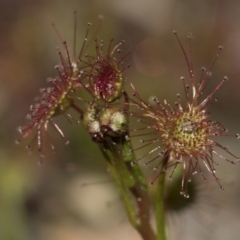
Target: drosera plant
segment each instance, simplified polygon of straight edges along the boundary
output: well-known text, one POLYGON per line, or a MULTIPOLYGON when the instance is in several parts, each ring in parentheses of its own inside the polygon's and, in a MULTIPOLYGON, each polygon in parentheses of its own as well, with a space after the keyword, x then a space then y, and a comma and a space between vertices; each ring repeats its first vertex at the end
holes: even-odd
POLYGON ((183 101, 178 93, 177 100, 173 106, 166 100, 161 101, 156 98, 152 99, 156 106, 152 106, 144 101, 135 87, 128 78, 126 72, 129 67, 124 61, 131 53, 122 54, 121 50, 124 40, 113 46, 113 39, 111 39, 106 51, 102 40, 91 38, 95 49, 93 54, 86 53, 90 46, 88 38, 91 23, 87 24, 87 30, 78 55, 76 53, 76 13, 74 13, 74 32, 73 55, 71 56, 66 42, 54 25, 54 28, 64 48, 63 53, 59 48, 60 63, 56 68, 59 77, 48 79, 50 87, 41 90, 41 95, 36 104, 30 107, 30 112, 26 117, 31 121, 18 129, 23 139, 28 138, 32 133, 33 139, 27 148, 31 149, 33 144, 37 143, 37 147, 41 157, 44 157, 44 143, 45 137, 49 140, 51 149, 55 152, 55 146, 48 133, 48 125, 50 125, 57 131, 67 144, 69 143, 61 129, 53 119, 58 116, 62 116, 76 123, 81 123, 67 112, 70 108, 76 110, 84 127, 93 141, 93 144, 97 144, 105 160, 108 169, 119 191, 131 224, 139 233, 144 240, 166 240, 166 235, 164 198, 165 172, 173 171, 168 175, 170 180, 174 177, 174 173, 178 166, 182 167, 181 189, 180 194, 189 199, 188 185, 193 175, 200 174, 205 182, 207 180, 203 170, 204 166, 209 171, 219 185, 223 189, 217 176, 215 167, 218 163, 215 157, 234 164, 239 161, 238 157, 231 153, 228 148, 215 141, 212 137, 234 136, 239 139, 239 134, 233 135, 228 134, 226 129, 217 121, 210 120, 209 105, 212 100, 213 96, 227 79, 225 76, 206 98, 202 98, 202 93, 209 80, 214 66, 222 47, 220 47, 215 59, 208 71, 203 68, 201 78, 197 83, 193 71, 191 44, 191 34, 188 35, 190 52, 188 56, 175 31, 174 33, 186 59, 190 80, 188 85, 184 77, 180 77, 183 83, 185 94, 183 101), (142 161, 145 168, 151 163, 155 164, 154 168, 156 175, 152 182, 157 181, 156 208, 156 224, 157 232, 155 233, 150 222, 150 204, 148 190, 149 185, 146 180, 139 165, 142 161), (145 127, 129 129, 130 121, 136 117, 145 127), (141 145, 133 149, 131 141, 134 137, 140 140, 141 145), (135 153, 147 147, 152 147, 143 155, 136 158, 135 153), (125 84, 130 84, 133 91, 133 98, 125 89, 125 84), (232 158, 227 158, 216 150, 221 149, 232 158), (83 99, 85 95, 90 95, 90 100, 83 99))
POLYGON ((139 128, 133 128, 130 132, 130 138, 137 138, 141 144, 129 151, 134 154, 140 150, 147 149, 145 153, 132 162, 132 166, 141 163, 143 167, 154 166, 153 169, 156 173, 151 183, 158 182, 156 213, 157 228, 158 230, 157 239, 165 239, 158 236, 164 234, 161 227, 163 220, 163 210, 160 203, 164 197, 163 189, 166 172, 168 173, 168 179, 173 181, 174 173, 178 166, 182 168, 181 190, 180 194, 187 198, 190 197, 188 189, 194 175, 200 174, 204 182, 208 181, 205 175, 204 167, 210 173, 218 184, 221 190, 224 189, 216 173, 216 168, 222 160, 226 161, 233 165, 239 162, 240 158, 231 152, 227 146, 224 146, 219 143, 221 137, 234 137, 239 139, 239 134, 229 134, 227 129, 218 121, 210 119, 210 113, 209 109, 212 101, 216 101, 213 96, 228 79, 226 75, 209 94, 205 98, 203 92, 209 81, 216 62, 223 47, 219 46, 216 56, 212 64, 207 71, 203 66, 199 82, 195 77, 193 69, 191 42, 192 35, 188 33, 189 45, 189 57, 178 37, 176 30, 174 33, 184 55, 187 65, 190 78, 189 83, 186 83, 185 77, 180 78, 183 84, 185 96, 183 101, 178 93, 177 99, 173 106, 165 98, 162 102, 155 97, 151 98, 154 106, 143 100, 134 85, 130 83, 133 90, 133 98, 130 99, 130 105, 132 109, 128 114, 135 118, 140 123, 139 128))
POLYGON ((119 55, 122 51, 120 47, 126 42, 123 40, 119 43, 112 49, 112 45, 114 40, 113 37, 110 41, 106 54, 104 54, 104 43, 102 39, 100 43, 98 43, 97 37, 95 40, 94 38, 95 44, 96 55, 94 56, 86 54, 84 60, 79 60, 84 64, 89 67, 81 73, 84 75, 84 79, 88 80, 87 83, 82 83, 84 87, 88 89, 89 93, 97 100, 102 100, 107 103, 112 102, 122 97, 121 96, 124 91, 124 78, 123 73, 130 67, 124 65, 124 59, 131 53, 129 52, 123 56, 118 59, 115 55, 116 51, 119 55))
POLYGON ((122 56, 120 46, 125 42, 122 41, 114 47, 112 47, 112 38, 105 54, 103 50, 103 40, 99 46, 97 38, 94 42, 95 44, 95 54, 88 54, 87 49, 91 46, 87 44, 89 29, 91 25, 89 22, 79 55, 76 54, 76 15, 75 13, 73 57, 70 55, 68 45, 54 25, 53 26, 64 48, 64 53, 59 49, 57 50, 60 57, 60 64, 55 68, 60 76, 49 80, 50 88, 44 89, 38 103, 32 106, 28 118, 30 122, 23 126, 19 127, 19 131, 22 135, 22 139, 18 140, 18 144, 22 140, 27 138, 32 134, 34 139, 27 145, 27 149, 32 149, 33 145, 36 144, 42 160, 45 150, 43 146, 50 146, 55 153, 55 146, 48 133, 48 125, 51 125, 61 136, 67 144, 69 143, 60 127, 55 123, 54 118, 58 116, 63 116, 68 119, 78 123, 66 110, 73 109, 79 114, 84 126, 87 130, 92 138, 93 142, 98 145, 106 161, 109 170, 118 187, 128 214, 129 219, 131 223, 141 235, 143 239, 154 240, 155 236, 150 224, 150 205, 148 204, 147 185, 138 166, 132 168, 129 163, 134 159, 129 155, 130 142, 128 137, 128 117, 126 114, 128 96, 124 89, 125 76, 124 74, 128 67, 124 62, 129 53, 122 56), (84 91, 90 94, 91 100, 84 100, 80 94, 84 91), (76 99, 80 101, 76 105, 76 99))
MULTIPOLYGON (((40 89, 41 96, 35 99, 36 103, 30 106, 30 111, 27 115, 28 123, 18 128, 18 130, 23 137, 15 142, 19 143, 23 139, 27 138, 31 135, 33 135, 32 141, 26 146, 27 150, 31 150, 33 145, 37 142, 37 147, 42 159, 44 156, 44 148, 47 145, 46 140, 47 140, 53 152, 55 153, 55 146, 48 132, 49 125, 64 139, 65 144, 69 144, 69 140, 65 136, 62 130, 54 120, 55 117, 59 116, 63 116, 68 120, 72 121, 78 124, 81 122, 73 118, 72 115, 67 112, 70 108, 75 110, 81 117, 83 113, 80 107, 76 104, 76 100, 82 100, 77 95, 78 89, 82 87, 79 80, 81 79, 80 69, 86 66, 77 66, 83 54, 87 39, 91 23, 88 23, 85 37, 78 57, 76 57, 76 26, 74 23, 74 45, 73 56, 70 55, 67 43, 62 37, 56 28, 54 23, 52 24, 64 48, 64 54, 60 48, 57 48, 57 52, 60 58, 60 62, 55 68, 59 76, 52 78, 48 78, 47 81, 49 85, 48 87, 40 89)), ((76 12, 75 15, 75 24, 76 22, 76 12)))
MULTIPOLYGON (((230 163, 234 164, 240 160, 237 156, 230 152, 227 146, 222 145, 217 141, 212 138, 228 137, 229 136, 239 138, 239 134, 228 134, 228 129, 223 126, 219 121, 210 120, 209 106, 211 101, 216 101, 213 97, 214 95, 228 78, 225 76, 210 93, 203 99, 203 92, 209 80, 216 61, 223 47, 219 46, 217 54, 209 70, 201 69, 202 73, 199 81, 196 80, 193 71, 191 45, 189 58, 179 39, 176 30, 174 33, 184 54, 187 64, 190 77, 190 84, 186 83, 185 77, 179 77, 183 84, 185 94, 183 102, 179 93, 177 99, 173 106, 165 99, 161 102, 155 97, 151 98, 156 107, 144 102, 132 84, 134 100, 132 99, 132 106, 136 107, 142 111, 130 115, 137 117, 141 123, 145 123, 146 127, 141 129, 142 133, 137 133, 135 136, 144 138, 140 140, 141 146, 131 151, 136 151, 153 144, 152 149, 132 163, 133 165, 140 161, 151 156, 150 161, 142 163, 145 168, 152 162, 156 163, 153 169, 158 172, 152 182, 152 185, 162 172, 172 170, 169 179, 171 180, 178 165, 183 167, 181 194, 186 197, 189 197, 187 190, 188 182, 191 182, 192 176, 198 173, 202 175, 203 180, 208 181, 203 172, 203 166, 207 169, 219 185, 222 190, 224 190, 216 174, 216 167, 219 163, 216 158, 221 159, 230 163), (167 154, 168 160, 162 168, 163 160, 167 154), (222 149, 227 155, 226 157, 216 149, 222 149)), ((189 41, 191 41, 191 34, 188 34, 189 41)), ((134 134, 140 131, 133 129, 134 134)))

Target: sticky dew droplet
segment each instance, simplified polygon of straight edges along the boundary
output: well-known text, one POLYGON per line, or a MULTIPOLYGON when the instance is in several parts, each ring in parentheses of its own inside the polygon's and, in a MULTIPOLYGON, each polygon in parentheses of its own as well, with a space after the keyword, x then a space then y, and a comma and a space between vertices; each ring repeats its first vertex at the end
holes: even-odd
POLYGON ((41 167, 43 164, 43 160, 41 158, 38 162, 38 166, 41 167))
POLYGON ((133 160, 130 164, 132 165, 130 166, 135 166, 136 164, 135 160, 134 162, 133 160))
POLYGON ((189 198, 189 194, 186 194, 186 192, 183 196, 188 199, 189 198))
POLYGON ((130 139, 129 135, 126 135, 125 138, 126 141, 129 141, 130 139))
POLYGON ((30 150, 31 149, 30 145, 26 145, 26 150, 30 150))
POLYGON ((148 166, 148 164, 144 163, 143 166, 145 168, 149 167, 148 166))
POLYGON ((191 174, 193 175, 197 175, 197 171, 195 171, 191 174))
POLYGON ((23 131, 21 126, 20 125, 17 129, 17 131, 21 134, 23 134, 23 131))

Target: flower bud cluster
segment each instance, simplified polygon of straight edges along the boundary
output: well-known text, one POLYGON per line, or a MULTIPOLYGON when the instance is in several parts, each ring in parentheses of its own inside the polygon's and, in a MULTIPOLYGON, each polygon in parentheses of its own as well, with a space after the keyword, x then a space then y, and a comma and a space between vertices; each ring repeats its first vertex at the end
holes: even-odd
POLYGON ((120 137, 127 133, 128 129, 128 119, 124 111, 118 109, 113 107, 105 107, 101 109, 95 104, 90 104, 90 105, 83 115, 83 124, 88 131, 92 138, 94 142, 103 142, 105 141, 107 137, 120 137))

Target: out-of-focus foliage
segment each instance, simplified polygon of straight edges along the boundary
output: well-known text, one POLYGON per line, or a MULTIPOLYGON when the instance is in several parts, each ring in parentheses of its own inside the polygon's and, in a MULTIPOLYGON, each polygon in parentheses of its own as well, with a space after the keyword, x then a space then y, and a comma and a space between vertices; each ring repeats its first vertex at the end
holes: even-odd
MULTIPOLYGON (((0 239, 6 240, 95 239, 140 239, 128 224, 127 218, 123 213, 122 204, 106 170, 98 149, 81 127, 62 120, 58 120, 72 144, 66 146, 60 140, 56 142, 57 155, 47 154, 42 166, 38 166, 38 152, 28 156, 23 145, 15 145, 15 139, 19 138, 16 128, 23 123, 29 107, 40 88, 47 86, 46 79, 58 75, 54 68, 59 61, 55 48, 62 45, 51 26, 52 21, 56 24, 57 28, 72 50, 73 34, 73 11, 77 10, 78 25, 77 42, 80 49, 85 32, 87 22, 93 22, 92 34, 97 27, 99 14, 105 18, 95 36, 107 42, 113 37, 116 43, 124 39, 126 40, 123 51, 131 51, 132 55, 127 60, 131 65, 128 75, 137 88, 142 97, 147 100, 151 96, 156 96, 160 99, 166 98, 171 102, 175 101, 176 93, 182 93, 182 84, 178 78, 183 75, 188 77, 187 65, 172 31, 177 30, 183 44, 187 46, 187 34, 190 30, 193 34, 192 47, 195 74, 200 76, 202 66, 210 67, 219 45, 223 45, 224 49, 213 71, 209 89, 227 75, 230 79, 217 94, 219 101, 213 108, 212 116, 220 120, 232 133, 239 132, 240 110, 239 83, 240 75, 240 29, 239 1, 195 1, 131 0, 114 1, 106 0, 35 1, 0 0, 0 124, 0 239)), ((237 239, 240 220, 240 210, 237 204, 240 195, 239 174, 239 166, 233 167, 222 162, 218 168, 218 174, 226 190, 221 193, 215 185, 214 196, 217 201, 217 208, 212 207, 213 200, 200 198, 202 202, 189 210, 172 212, 170 218, 177 227, 170 227, 172 239, 203 239, 237 239), (184 232, 181 219, 191 224, 184 232), (209 219, 199 216, 199 211, 209 219)), ((239 155, 239 142, 235 139, 227 138, 223 144, 232 146, 233 151, 239 155)), ((150 180, 152 179, 152 170, 146 173, 150 180)), ((154 195, 154 185, 151 189, 154 195)), ((204 191, 208 191, 207 185, 204 191)))

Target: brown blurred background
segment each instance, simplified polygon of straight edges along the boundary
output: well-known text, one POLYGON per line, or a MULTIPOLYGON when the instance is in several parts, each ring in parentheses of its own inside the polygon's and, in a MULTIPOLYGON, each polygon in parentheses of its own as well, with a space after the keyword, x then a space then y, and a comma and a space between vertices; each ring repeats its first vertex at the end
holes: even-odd
MULTIPOLYGON (((46 78, 56 76, 55 66, 59 61, 55 48, 61 45, 51 25, 53 21, 62 35, 72 48, 73 26, 73 11, 77 9, 78 27, 78 44, 80 49, 85 32, 87 22, 92 22, 93 26, 97 26, 99 14, 103 16, 104 20, 97 37, 107 42, 113 37, 116 43, 125 38, 126 42, 123 50, 133 52, 126 61, 132 65, 128 74, 145 100, 152 96, 156 96, 160 99, 168 98, 170 102, 175 101, 176 93, 183 93, 179 76, 188 76, 187 66, 180 48, 172 32, 177 30, 182 43, 188 50, 187 32, 193 32, 192 46, 195 75, 200 76, 202 66, 209 68, 215 57, 219 45, 223 45, 224 49, 212 73, 211 82, 205 92, 210 92, 225 74, 231 79, 216 93, 219 101, 211 107, 212 119, 216 119, 229 128, 230 133, 240 132, 240 98, 239 94, 240 82, 240 2, 236 0, 228 1, 215 0, 211 1, 148 0, 71 0, 67 1, 59 0, 44 1, 40 0, 0 0, 0 160, 0 240, 7 240, 96 240, 140 239, 138 235, 129 225, 117 192, 107 173, 105 164, 96 146, 92 144, 90 138, 81 127, 61 120, 60 124, 72 144, 65 147, 60 138, 56 139, 57 155, 46 155, 43 166, 38 165, 38 154, 27 155, 24 144, 17 145, 13 142, 20 136, 15 129, 26 122, 25 116, 40 88, 46 86, 46 78)), ((200 186, 204 188, 203 195, 189 210, 169 213, 169 220, 171 240, 194 239, 239 240, 240 210, 238 202, 240 195, 239 165, 233 166, 222 161, 217 173, 226 190, 222 193, 215 182, 200 186)), ((222 145, 228 145, 233 153, 240 156, 239 142, 234 138, 221 139, 222 145)))

